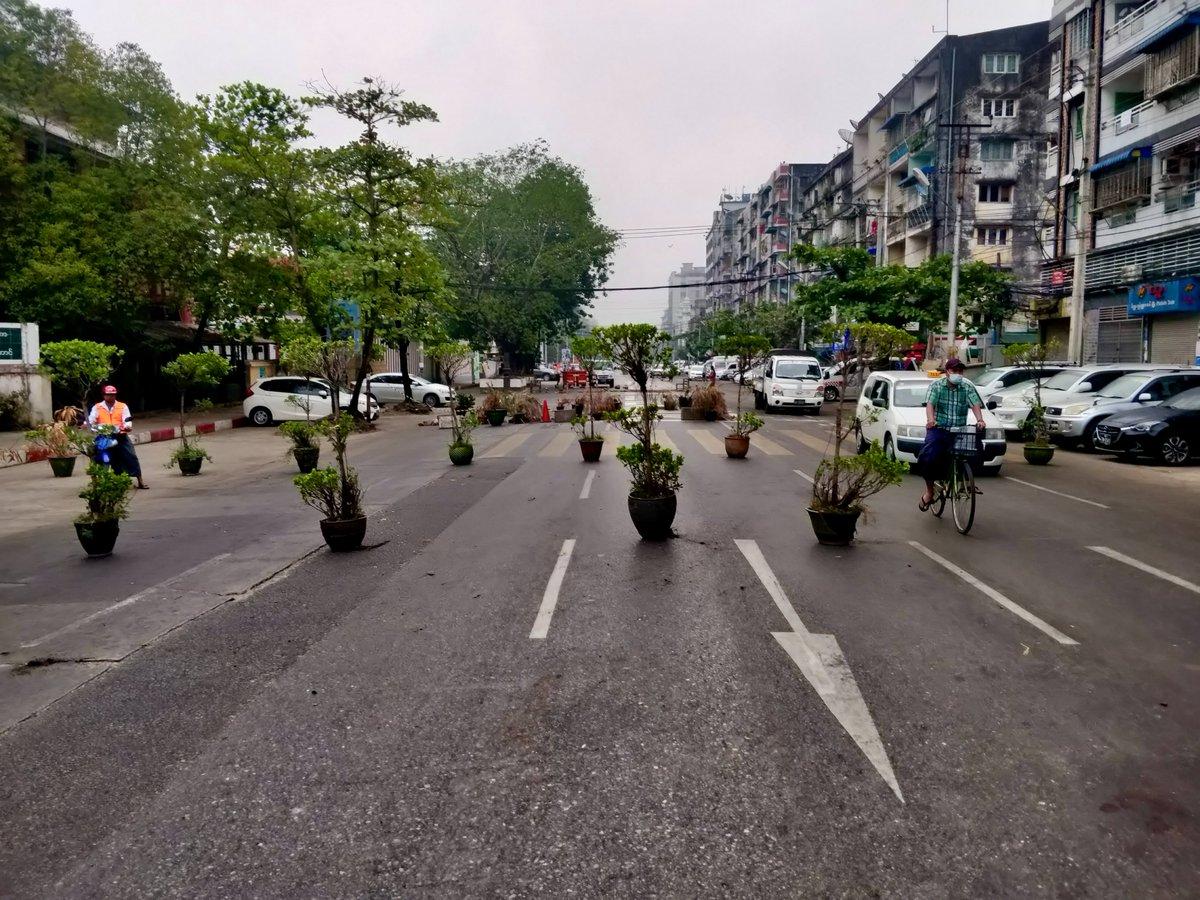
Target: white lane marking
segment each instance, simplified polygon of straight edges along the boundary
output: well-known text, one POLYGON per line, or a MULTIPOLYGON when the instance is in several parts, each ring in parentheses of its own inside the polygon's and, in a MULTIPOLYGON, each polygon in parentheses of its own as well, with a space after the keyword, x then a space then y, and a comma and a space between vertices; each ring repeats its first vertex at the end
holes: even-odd
POLYGON ((660 427, 655 430, 655 443, 659 444, 662 448, 678 453, 678 448, 666 433, 666 430, 660 427))
POLYGON ((223 553, 190 568, 162 582, 147 588, 142 591, 42 636, 33 641, 21 643, 21 648, 33 648, 53 639, 69 633, 95 620, 127 606, 133 605, 146 597, 183 579, 200 569, 228 557, 231 553, 223 553))
POLYGON ((796 474, 810 483, 815 483, 813 477, 809 475, 798 469, 794 470, 795 475, 796 474))
POLYGON ((579 497, 580 500, 584 500, 589 499, 592 485, 596 474, 595 470, 591 470, 588 474, 586 478, 579 497))
POLYGON ((795 611, 757 544, 754 540, 734 540, 736 544, 792 629, 788 632, 771 632, 773 636, 801 671, 825 704, 902 803, 904 798, 880 737, 852 673, 834 636, 810 633, 795 611))
POLYGON ((687 431, 705 450, 714 455, 725 455, 724 443, 723 440, 719 440, 708 430, 697 428, 692 428, 687 431))
POLYGON ((968 572, 916 541, 908 541, 910 545, 972 586, 1004 608, 1035 627, 1062 645, 1075 646, 1079 643, 975 577, 968 572))
POLYGON ((548 633, 551 621, 566 572, 576 541, 572 538, 564 541, 546 588, 532 629, 529 635, 530 639, 545 639, 548 633))
POLYGON ((1054 495, 1086 504, 1103 509, 1110 509, 1110 507, 1104 504, 1044 487, 1040 485, 1010 476, 1005 475, 1004 478, 1013 482, 1054 495))
POLYGON ((1155 567, 1108 547, 1102 546, 1089 546, 1088 549, 1111 558, 1200 595, 1200 586, 1163 570, 1155 567))

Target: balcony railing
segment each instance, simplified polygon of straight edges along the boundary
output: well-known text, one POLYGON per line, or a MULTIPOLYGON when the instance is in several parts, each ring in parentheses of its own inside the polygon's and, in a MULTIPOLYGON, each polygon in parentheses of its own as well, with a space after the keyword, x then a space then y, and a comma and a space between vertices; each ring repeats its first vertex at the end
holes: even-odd
POLYGON ((1128 109, 1101 123, 1101 131, 1108 130, 1117 135, 1123 134, 1136 128, 1140 125, 1144 114, 1149 114, 1157 104, 1156 100, 1150 99, 1128 109))
POLYGON ((1134 12, 1115 24, 1106 29, 1104 41, 1104 62, 1107 63, 1126 51, 1140 39, 1156 32, 1160 28, 1198 5, 1196 0, 1149 0, 1134 12))
POLYGON ((888 164, 889 168, 894 165, 906 156, 910 152, 906 141, 901 141, 897 146, 892 149, 888 155, 888 164))
POLYGON ((907 230, 917 230, 929 225, 932 220, 933 206, 931 202, 926 202, 906 213, 905 222, 907 230))
POLYGON ((1106 210, 1123 205, 1149 199, 1151 195, 1151 175, 1148 168, 1137 165, 1126 169, 1098 177, 1095 182, 1095 192, 1094 211, 1106 210))
POLYGON ((1146 94, 1152 98, 1197 79, 1200 75, 1200 29, 1193 27, 1186 32, 1185 36, 1158 52, 1149 54, 1146 69, 1146 94))
POLYGON ((889 242, 903 236, 907 229, 906 216, 900 212, 891 214, 886 231, 889 242))

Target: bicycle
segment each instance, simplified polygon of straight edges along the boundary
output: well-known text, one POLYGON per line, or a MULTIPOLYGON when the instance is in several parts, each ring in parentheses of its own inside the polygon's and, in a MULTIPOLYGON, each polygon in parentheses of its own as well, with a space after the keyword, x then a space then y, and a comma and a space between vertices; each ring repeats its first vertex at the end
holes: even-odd
POLYGON ((935 482, 935 492, 929 508, 939 518, 943 515, 947 501, 951 502, 952 516, 958 531, 964 535, 970 531, 975 517, 977 492, 971 462, 980 452, 980 431, 975 425, 949 428, 954 435, 950 456, 950 470, 948 478, 935 482))

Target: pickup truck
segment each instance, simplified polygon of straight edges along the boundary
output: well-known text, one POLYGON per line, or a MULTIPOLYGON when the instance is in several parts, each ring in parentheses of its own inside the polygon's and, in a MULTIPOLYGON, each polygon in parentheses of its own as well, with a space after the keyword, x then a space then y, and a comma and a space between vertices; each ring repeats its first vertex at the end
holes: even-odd
POLYGON ((822 369, 818 360, 810 356, 772 356, 766 360, 754 385, 755 404, 757 409, 768 411, 789 408, 819 412, 824 398, 821 385, 822 369))

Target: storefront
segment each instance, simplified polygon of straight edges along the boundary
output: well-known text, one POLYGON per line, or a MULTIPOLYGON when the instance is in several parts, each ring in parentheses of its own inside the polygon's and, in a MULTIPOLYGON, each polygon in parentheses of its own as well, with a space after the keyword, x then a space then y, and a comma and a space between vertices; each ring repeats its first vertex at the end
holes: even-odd
POLYGON ((1200 365, 1200 278, 1187 277, 1139 284, 1128 289, 1127 314, 1143 323, 1143 333, 1147 349, 1146 360, 1150 362, 1177 365, 1200 365))
POLYGON ((1145 341, 1142 316, 1130 314, 1127 298, 1124 293, 1110 293, 1087 298, 1085 302, 1082 361, 1086 363, 1128 363, 1144 361, 1145 341))

